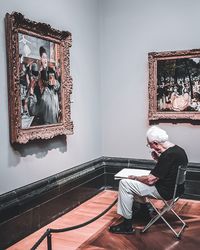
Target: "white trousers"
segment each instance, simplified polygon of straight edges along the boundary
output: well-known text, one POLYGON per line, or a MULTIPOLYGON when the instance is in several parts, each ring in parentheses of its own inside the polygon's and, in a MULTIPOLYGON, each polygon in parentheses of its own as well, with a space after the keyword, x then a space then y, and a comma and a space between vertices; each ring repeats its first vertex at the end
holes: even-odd
POLYGON ((127 179, 121 179, 119 183, 118 201, 117 208, 117 213, 121 215, 125 218, 127 219, 131 219, 132 217, 132 210, 133 202, 136 201, 140 203, 146 203, 146 197, 151 197, 157 199, 162 199, 157 190, 155 186, 151 186, 147 185, 135 180, 127 179))

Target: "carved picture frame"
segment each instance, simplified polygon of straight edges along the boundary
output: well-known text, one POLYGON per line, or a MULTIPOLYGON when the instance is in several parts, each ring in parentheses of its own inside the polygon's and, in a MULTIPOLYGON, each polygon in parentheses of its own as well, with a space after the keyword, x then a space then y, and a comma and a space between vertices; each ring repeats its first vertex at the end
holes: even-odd
POLYGON ((60 31, 53 28, 48 24, 32 21, 24 17, 21 13, 15 12, 11 14, 7 13, 5 19, 6 35, 7 57, 8 81, 8 97, 9 109, 10 131, 10 139, 11 143, 26 143, 31 140, 38 139, 48 139, 58 135, 68 135, 73 134, 73 123, 71 120, 71 107, 70 96, 72 93, 72 78, 70 75, 70 55, 69 50, 72 44, 71 32, 65 31, 60 31), (47 59, 42 59, 44 55, 47 59))
POLYGON ((166 120, 172 120, 176 122, 189 122, 200 121, 200 49, 194 49, 190 50, 171 51, 159 52, 152 52, 148 54, 149 70, 149 83, 148 87, 149 97, 149 108, 148 117, 150 122, 166 120))

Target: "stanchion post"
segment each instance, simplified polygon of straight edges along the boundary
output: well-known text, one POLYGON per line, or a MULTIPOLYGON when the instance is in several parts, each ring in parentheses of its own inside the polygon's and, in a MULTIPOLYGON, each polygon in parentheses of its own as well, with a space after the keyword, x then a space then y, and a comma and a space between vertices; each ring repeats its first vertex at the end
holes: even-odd
POLYGON ((52 250, 52 244, 51 233, 49 229, 48 228, 48 232, 49 232, 47 236, 47 248, 48 250, 52 250))

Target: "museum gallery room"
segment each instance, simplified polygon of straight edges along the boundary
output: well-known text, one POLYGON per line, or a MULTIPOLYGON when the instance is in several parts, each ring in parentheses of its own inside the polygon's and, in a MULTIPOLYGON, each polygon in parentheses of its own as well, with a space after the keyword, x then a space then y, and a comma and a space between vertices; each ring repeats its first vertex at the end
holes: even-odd
POLYGON ((0 249, 19 250, 104 250, 162 250, 166 249, 187 250, 199 249, 200 211, 200 73, 200 49, 199 18, 200 1, 196 0, 57 0, 30 1, 20 0, 2 0, 0 4, 0 33, 1 100, 0 113, 1 117, 0 130, 0 249))

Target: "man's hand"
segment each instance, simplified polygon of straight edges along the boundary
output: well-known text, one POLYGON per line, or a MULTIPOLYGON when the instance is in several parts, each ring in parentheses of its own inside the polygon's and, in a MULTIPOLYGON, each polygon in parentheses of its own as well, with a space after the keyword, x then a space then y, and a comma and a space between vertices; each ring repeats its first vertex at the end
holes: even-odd
POLYGON ((56 82, 54 74, 49 74, 49 85, 53 86, 57 83, 56 82))
POLYGON ((151 154, 152 158, 156 161, 158 161, 159 156, 156 151, 152 151, 151 154))
POLYGON ((144 176, 136 176, 132 175, 128 176, 128 179, 135 180, 136 180, 150 186, 155 184, 159 178, 158 178, 151 174, 144 176))
POLYGON ((133 175, 129 175, 131 176, 128 176, 128 179, 136 180, 137 177, 133 175))

